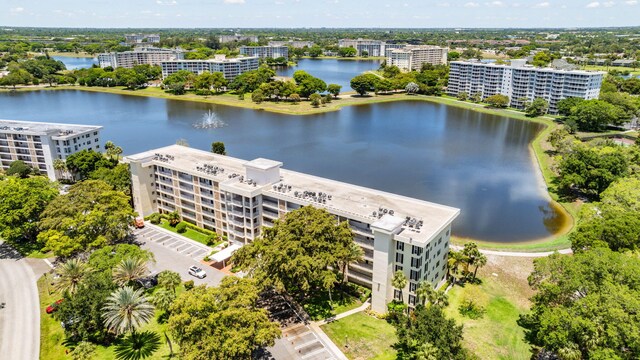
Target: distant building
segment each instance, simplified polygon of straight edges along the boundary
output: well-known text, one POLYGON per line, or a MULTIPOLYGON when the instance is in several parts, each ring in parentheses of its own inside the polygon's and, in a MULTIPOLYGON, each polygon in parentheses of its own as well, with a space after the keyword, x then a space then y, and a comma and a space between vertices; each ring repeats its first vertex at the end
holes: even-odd
POLYGON ((222 43, 236 42, 243 41, 254 42, 258 42, 258 37, 253 35, 243 35, 236 34, 232 35, 220 35, 219 38, 219 42, 222 43))
POLYGON ((302 48, 306 47, 310 48, 315 45, 314 44, 313 42, 309 41, 287 40, 289 41, 269 41, 268 44, 270 46, 288 46, 294 48, 302 48))
POLYGON ((254 56, 260 58, 270 58, 275 59, 281 57, 283 57, 288 60, 288 46, 270 46, 241 46, 239 50, 240 54, 246 56, 254 56))
POLYGON ((212 72, 221 72, 227 80, 231 81, 237 76, 245 72, 252 70, 257 70, 259 66, 259 59, 256 57, 241 57, 228 59, 223 55, 216 55, 214 59, 202 60, 176 60, 164 61, 161 63, 163 79, 180 70, 185 70, 190 71, 196 74, 200 74, 205 71, 212 72))
POLYGON ((161 42, 160 41, 160 36, 157 34, 129 34, 125 35, 125 42, 129 44, 150 43, 152 44, 161 42))
POLYGON ((58 175, 53 167, 54 159, 66 160, 69 155, 85 150, 102 151, 99 136, 102 127, 98 126, 52 123, 35 122, 12 120, 0 120, 0 162, 1 168, 6 170, 13 161, 21 160, 31 167, 40 171, 54 181, 58 179, 58 175))
POLYGON ((284 169, 281 162, 260 158, 248 161, 177 145, 172 145, 125 157, 131 171, 133 204, 136 212, 142 216, 158 213, 178 212, 183 220, 225 236, 236 248, 252 242, 289 212, 308 205, 326 210, 341 222, 347 222, 353 233, 355 243, 362 248, 364 256, 361 261, 350 263, 346 274, 348 280, 371 289, 372 311, 386 313, 388 303, 395 299, 403 301, 411 307, 418 305, 417 289, 420 283, 425 282, 431 285, 441 284, 445 280, 452 223, 459 214, 459 209, 284 169), (408 280, 404 289, 395 289, 390 281, 397 270, 403 272, 408 280))
POLYGON ((384 50, 384 57, 389 58, 392 51, 397 49, 401 49, 409 45, 409 44, 404 43, 400 44, 395 44, 385 43, 384 50))
POLYGON ((99 65, 102 69, 109 66, 115 68, 120 67, 127 68, 131 68, 135 65, 147 64, 152 65, 159 65, 163 61, 180 59, 184 59, 184 54, 181 50, 165 49, 149 47, 144 48, 137 48, 133 51, 102 53, 97 56, 99 65))
POLYGON ((409 45, 402 48, 389 51, 388 50, 387 65, 394 65, 406 71, 419 71, 422 67, 423 64, 439 65, 447 65, 447 59, 448 49, 436 46, 426 45, 409 45))
POLYGON ((355 48, 358 56, 362 56, 365 51, 368 56, 375 57, 385 56, 385 42, 380 40, 358 39, 341 39, 338 44, 340 48, 347 47, 351 47, 355 48))
POLYGON ((553 114, 557 113, 557 102, 567 97, 579 97, 587 100, 598 98, 603 78, 605 72, 594 72, 575 70, 570 71, 550 68, 539 68, 526 65, 524 60, 512 60, 510 65, 500 65, 489 63, 462 61, 454 61, 450 63, 450 69, 447 93, 453 97, 463 92, 470 96, 476 93, 480 93, 483 99, 496 94, 501 94, 509 97, 511 107, 522 109, 526 102, 532 101, 536 98, 544 98, 549 104, 549 112, 553 114))

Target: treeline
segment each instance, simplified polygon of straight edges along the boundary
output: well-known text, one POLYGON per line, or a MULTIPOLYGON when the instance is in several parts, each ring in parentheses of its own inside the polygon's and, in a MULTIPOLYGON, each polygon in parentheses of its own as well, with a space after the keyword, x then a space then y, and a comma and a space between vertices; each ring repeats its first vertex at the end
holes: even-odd
POLYGON ((379 73, 368 73, 356 76, 351 81, 351 86, 359 95, 364 96, 369 92, 373 92, 377 94, 395 91, 405 91, 410 94, 442 95, 448 80, 448 74, 449 70, 448 66, 424 64, 420 71, 403 72, 396 66, 388 66, 384 61, 381 67, 379 73))
POLYGON ((0 78, 0 86, 7 86, 26 85, 30 84, 37 85, 43 83, 56 83, 63 84, 76 82, 73 78, 64 73, 66 69, 65 65, 60 61, 52 59, 48 56, 40 56, 33 58, 25 58, 18 55, 8 53, 0 58, 0 68, 6 67, 8 74, 0 78))

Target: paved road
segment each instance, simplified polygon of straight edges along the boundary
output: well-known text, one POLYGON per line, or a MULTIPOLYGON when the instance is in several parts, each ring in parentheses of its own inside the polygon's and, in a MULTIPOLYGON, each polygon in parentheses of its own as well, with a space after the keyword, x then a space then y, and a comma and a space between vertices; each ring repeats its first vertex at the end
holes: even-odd
POLYGON ((150 251, 154 254, 156 262, 148 267, 152 271, 159 272, 165 270, 170 270, 179 273, 183 281, 193 280, 196 285, 205 284, 209 286, 217 286, 225 275, 224 273, 213 268, 204 265, 199 262, 212 250, 203 245, 169 232, 165 232, 155 227, 147 225, 144 229, 139 229, 134 231, 137 241, 141 243, 141 247, 150 251), (188 274, 188 268, 194 265, 200 266, 207 273, 207 277, 203 279, 199 279, 188 274))
POLYGON ((16 360, 35 360, 39 358, 40 338, 40 322, 39 299, 36 282, 37 278, 27 260, 23 259, 7 245, 0 243, 0 303, 6 303, 5 307, 0 310, 0 358, 16 360))

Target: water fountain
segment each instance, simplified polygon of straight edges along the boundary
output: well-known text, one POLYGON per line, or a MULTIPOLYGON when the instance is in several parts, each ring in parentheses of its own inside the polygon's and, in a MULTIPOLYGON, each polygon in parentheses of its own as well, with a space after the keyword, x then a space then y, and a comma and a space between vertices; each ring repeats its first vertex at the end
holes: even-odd
POLYGON ((193 127, 199 129, 212 129, 219 128, 223 127, 227 125, 224 121, 218 118, 217 114, 210 110, 204 114, 201 121, 193 124, 193 127))

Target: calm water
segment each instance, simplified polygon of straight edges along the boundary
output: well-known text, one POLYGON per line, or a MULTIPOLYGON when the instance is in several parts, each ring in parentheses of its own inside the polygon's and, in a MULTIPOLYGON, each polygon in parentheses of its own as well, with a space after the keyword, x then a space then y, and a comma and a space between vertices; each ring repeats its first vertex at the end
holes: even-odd
POLYGON ((262 157, 283 161, 286 168, 462 208, 460 216, 454 225, 454 234, 483 240, 515 242, 541 238, 556 232, 565 220, 541 194, 528 145, 540 129, 539 125, 437 104, 417 102, 392 103, 346 107, 339 111, 310 116, 288 116, 259 111, 190 102, 74 91, 0 93, 0 118, 104 125, 102 141, 111 140, 123 147, 125 155, 175 143, 178 138, 185 138, 192 147, 209 150, 212 141, 224 141, 230 155, 246 159, 262 157), (195 127, 210 109, 227 126, 213 129, 199 129, 195 127))
POLYGON ((301 59, 295 67, 280 68, 276 70, 277 75, 282 76, 293 76, 293 73, 298 70, 304 70, 310 74, 323 80, 328 84, 337 84, 342 86, 341 92, 352 91, 350 84, 350 80, 357 75, 369 70, 374 70, 379 68, 381 60, 366 60, 362 61, 330 59, 301 59))
POLYGON ((63 62, 68 70, 73 70, 83 68, 90 68, 93 64, 97 64, 97 62, 94 58, 78 57, 53 56, 52 56, 53 59, 58 60, 63 62))

